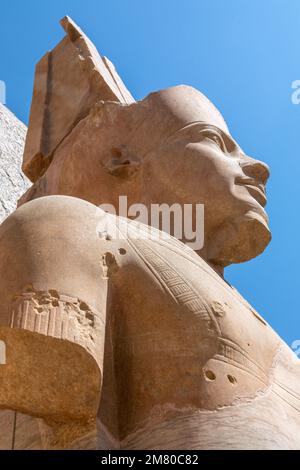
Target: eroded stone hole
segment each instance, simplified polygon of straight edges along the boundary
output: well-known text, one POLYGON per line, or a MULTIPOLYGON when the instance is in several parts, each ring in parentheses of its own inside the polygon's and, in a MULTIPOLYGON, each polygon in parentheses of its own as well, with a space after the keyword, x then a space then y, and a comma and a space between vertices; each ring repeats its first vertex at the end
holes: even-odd
POLYGON ((87 311, 89 310, 89 307, 85 302, 81 301, 79 305, 80 310, 87 311))
POLYGON ((212 381, 216 379, 216 376, 214 372, 210 370, 205 370, 205 376, 208 380, 212 381))
POLYGON ((237 379, 233 376, 231 375, 227 375, 227 377, 230 383, 233 384, 237 383, 237 379))

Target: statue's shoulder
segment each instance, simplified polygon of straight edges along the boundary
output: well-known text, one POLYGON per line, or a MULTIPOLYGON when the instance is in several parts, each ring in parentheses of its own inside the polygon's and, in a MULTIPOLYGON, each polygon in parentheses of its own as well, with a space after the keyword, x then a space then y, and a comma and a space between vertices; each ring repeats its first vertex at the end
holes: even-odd
POLYGON ((54 195, 42 197, 26 203, 19 207, 5 222, 0 230, 0 242, 3 233, 9 231, 11 236, 4 242, 21 246, 21 251, 36 260, 37 252, 48 253, 47 264, 51 253, 53 263, 59 265, 63 259, 68 258, 68 263, 74 269, 86 269, 92 265, 96 278, 106 279, 116 272, 126 271, 126 275, 137 271, 147 275, 151 273, 160 283, 172 290, 185 289, 187 284, 194 285, 198 290, 199 282, 203 287, 205 293, 207 287, 220 278, 194 251, 179 240, 162 231, 137 221, 111 214, 91 203, 81 199, 67 196, 54 195))
POLYGON ((138 221, 106 213, 98 226, 100 238, 119 242, 127 245, 140 259, 144 259, 156 264, 171 264, 177 259, 183 264, 191 263, 198 268, 203 268, 208 265, 190 248, 178 239, 161 230, 138 221))
POLYGON ((182 292, 185 296, 188 291, 197 290, 199 295, 206 295, 207 287, 220 283, 220 278, 215 272, 196 252, 179 240, 162 231, 134 220, 107 214, 103 220, 103 226, 99 225, 99 237, 109 239, 107 246, 112 247, 112 252, 117 255, 122 267, 124 264, 134 266, 141 271, 150 273, 165 288, 177 298, 177 293, 182 292), (120 253, 123 255, 120 260, 120 253))

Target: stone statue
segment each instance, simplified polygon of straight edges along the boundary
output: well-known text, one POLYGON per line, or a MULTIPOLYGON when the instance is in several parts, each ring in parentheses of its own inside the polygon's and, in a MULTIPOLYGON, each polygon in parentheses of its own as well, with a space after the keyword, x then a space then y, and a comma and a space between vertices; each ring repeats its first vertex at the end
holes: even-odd
POLYGON ((223 269, 230 264, 243 262, 259 255, 270 242, 265 191, 269 170, 265 164, 247 156, 233 139, 221 114, 199 91, 187 86, 178 86, 154 93, 138 102, 133 99, 108 59, 101 57, 82 31, 67 17, 61 20, 67 34, 60 44, 37 64, 31 115, 22 168, 34 184, 21 199, 18 208, 0 227, 0 292, 2 301, 0 338, 7 343, 7 364, 1 367, 1 408, 16 413, 15 434, 20 436, 16 448, 181 449, 300 449, 300 378, 298 358, 264 320, 223 277, 223 269), (112 215, 99 208, 100 203, 108 203, 117 207, 119 195, 127 195, 129 204, 140 203, 149 208, 153 204, 205 204, 204 246, 196 251, 174 237, 144 236, 158 231, 133 220, 112 215))

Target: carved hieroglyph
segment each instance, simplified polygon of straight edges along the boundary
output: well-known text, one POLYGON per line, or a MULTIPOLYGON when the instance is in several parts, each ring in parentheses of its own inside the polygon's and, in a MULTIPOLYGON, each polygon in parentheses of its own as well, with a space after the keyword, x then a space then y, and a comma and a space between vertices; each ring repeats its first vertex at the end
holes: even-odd
POLYGON ((19 207, 0 227, 1 308, 0 337, 7 342, 7 364, 0 368, 1 409, 0 428, 13 429, 13 443, 8 434, 0 433, 1 447, 24 448, 172 449, 300 449, 300 395, 299 360, 267 323, 224 279, 224 268, 230 264, 246 261, 260 254, 271 239, 265 207, 266 202, 265 187, 270 174, 267 165, 246 155, 232 137, 221 114, 207 98, 191 87, 179 86, 153 93, 136 103, 109 61, 100 57, 94 47, 82 32, 68 17, 62 22, 67 34, 61 43, 38 64, 23 169, 34 184, 20 200, 19 207), (205 204, 204 247, 194 251, 182 242, 136 221, 109 214, 97 206, 107 202, 117 208, 119 195, 128 196, 128 205, 139 202, 149 209, 153 203, 205 204))

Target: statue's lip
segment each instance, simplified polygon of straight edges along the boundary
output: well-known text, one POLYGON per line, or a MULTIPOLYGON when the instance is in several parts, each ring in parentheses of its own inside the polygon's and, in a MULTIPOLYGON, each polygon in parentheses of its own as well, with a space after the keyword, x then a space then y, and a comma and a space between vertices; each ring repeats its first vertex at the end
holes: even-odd
POLYGON ((248 190, 251 196, 263 207, 267 204, 267 200, 265 192, 265 188, 263 184, 262 183, 258 183, 254 178, 242 177, 237 177, 235 181, 235 184, 245 186, 248 190))

